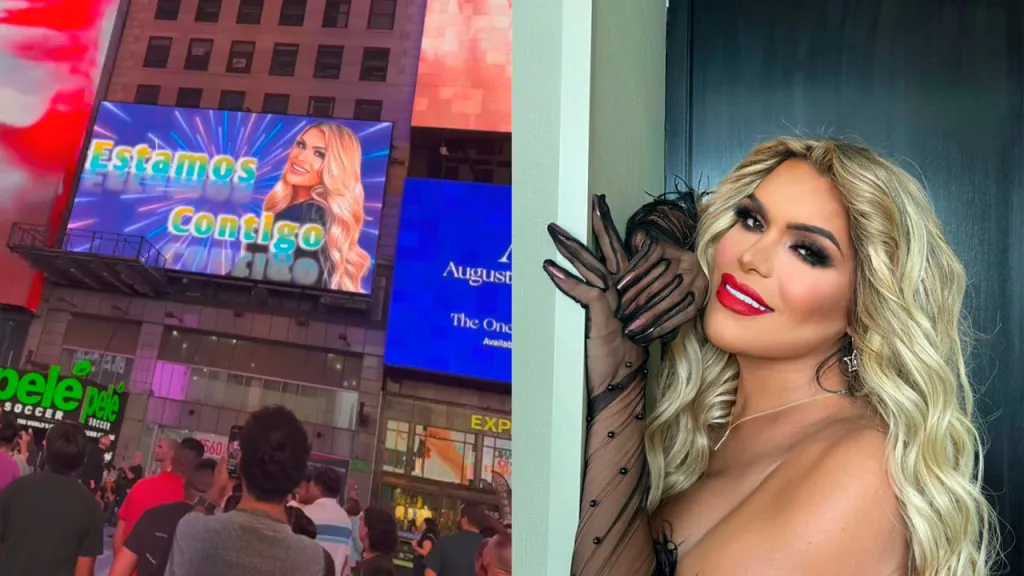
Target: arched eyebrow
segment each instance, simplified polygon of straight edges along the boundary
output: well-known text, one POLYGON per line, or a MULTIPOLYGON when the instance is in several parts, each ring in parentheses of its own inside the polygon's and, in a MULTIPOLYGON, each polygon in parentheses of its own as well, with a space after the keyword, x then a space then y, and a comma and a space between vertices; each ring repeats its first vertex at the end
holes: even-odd
MULTIPOLYGON (((828 230, 819 226, 803 223, 787 223, 786 228, 793 231, 808 233, 816 235, 826 240, 832 244, 842 253, 842 249, 836 236, 828 230)), ((764 206, 756 195, 750 194, 749 199, 759 212, 767 218, 767 212, 764 206)))

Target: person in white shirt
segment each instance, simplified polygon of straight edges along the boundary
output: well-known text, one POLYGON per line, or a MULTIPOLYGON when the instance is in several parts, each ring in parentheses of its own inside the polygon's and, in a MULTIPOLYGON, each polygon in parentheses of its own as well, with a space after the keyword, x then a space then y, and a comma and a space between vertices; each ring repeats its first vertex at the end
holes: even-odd
POLYGON ((355 568, 362 559, 362 542, 359 536, 360 532, 360 525, 362 521, 362 507, 357 497, 350 494, 344 507, 351 520, 353 533, 352 544, 350 551, 349 563, 350 569, 354 572, 355 568))
POLYGON ((351 519, 338 501, 344 487, 342 477, 337 470, 327 467, 321 467, 314 470, 308 483, 298 494, 298 502, 307 516, 316 524, 317 532, 316 541, 332 556, 337 572, 336 576, 345 576, 350 573, 350 563, 349 559, 353 535, 351 519))

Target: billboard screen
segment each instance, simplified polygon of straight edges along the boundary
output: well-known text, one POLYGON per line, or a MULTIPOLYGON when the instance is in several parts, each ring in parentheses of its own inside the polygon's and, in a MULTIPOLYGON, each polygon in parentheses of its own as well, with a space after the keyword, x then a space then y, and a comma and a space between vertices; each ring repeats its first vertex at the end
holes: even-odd
POLYGON ((418 68, 412 126, 500 132, 511 133, 512 87, 512 0, 428 0, 418 68))
MULTIPOLYGON (((103 102, 99 108, 67 228, 147 237, 166 259, 166 268, 199 274, 229 276, 317 289, 369 294, 391 141, 392 123, 341 120, 267 114, 103 102)), ((95 251, 87 234, 78 234, 68 250, 95 251)))
POLYGON ((392 284, 385 356, 386 365, 507 383, 511 383, 511 282, 511 187, 448 181, 406 179, 392 284))
MULTIPOLYGON (((60 212, 69 196, 81 145, 85 137, 97 87, 117 14, 119 0, 0 0, 0 93, 0 208, 0 234, 5 245, 13 222, 46 225, 55 209, 60 212)), ((0 249, 0 269, 5 272, 4 282, 0 285, 0 304, 36 309, 42 293, 42 276, 32 271, 29 265, 4 247, 0 249)))

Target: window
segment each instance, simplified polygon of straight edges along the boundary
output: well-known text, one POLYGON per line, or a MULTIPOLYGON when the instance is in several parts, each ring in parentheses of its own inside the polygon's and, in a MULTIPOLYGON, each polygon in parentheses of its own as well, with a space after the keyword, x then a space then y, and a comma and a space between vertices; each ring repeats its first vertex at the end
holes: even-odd
POLYGON ((187 70, 204 71, 208 70, 212 51, 213 43, 213 39, 191 39, 189 45, 188 52, 185 59, 184 68, 187 70))
POLYGON ((401 422, 388 420, 385 442, 384 453, 383 470, 391 472, 401 473, 405 473, 407 456, 409 449, 409 424, 406 422, 401 422))
POLYGON ((494 183, 494 170, 492 167, 480 166, 471 167, 471 171, 473 176, 473 181, 479 183, 494 183))
POLYGON ((205 22, 214 23, 218 22, 221 8, 221 0, 198 0, 195 18, 195 22, 205 22))
POLYGON ((307 111, 307 115, 311 116, 326 117, 332 117, 335 103, 335 98, 331 97, 320 97, 315 96, 310 97, 307 111))
POLYGON ((287 114, 290 98, 290 96, 286 94, 265 94, 262 107, 262 112, 266 113, 287 114))
POLYGON ((273 50, 270 66, 269 74, 275 76, 294 76, 299 47, 297 44, 275 44, 273 50))
POLYGON ((364 48, 359 80, 363 81, 386 82, 389 63, 390 48, 364 48))
POLYGON ((78 362, 88 361, 91 365, 91 371, 87 378, 97 383, 107 386, 129 380, 133 367, 134 359, 129 356, 119 355, 65 347, 61 350, 60 373, 66 375, 73 375, 72 369, 78 362))
POLYGON ((322 27, 327 28, 347 28, 351 1, 349 0, 326 0, 325 9, 322 23, 322 27))
POLYGON ((181 107, 186 107, 197 108, 201 106, 201 101, 203 93, 203 89, 199 88, 179 88, 177 93, 175 105, 181 107))
POLYGON ((161 87, 157 85, 141 85, 140 83, 137 87, 134 99, 134 103, 143 104, 150 104, 154 105, 158 103, 159 96, 161 87))
POLYGON ((357 392, 291 382, 227 371, 162 361, 157 361, 155 368, 151 389, 154 396, 249 412, 270 405, 282 405, 292 410, 301 421, 348 429, 355 429, 359 400, 357 392))
POLYGON ((168 64, 172 39, 169 37, 150 37, 144 58, 143 66, 149 68, 166 68, 168 64))
POLYGON ((261 23, 263 7, 263 0, 241 0, 239 6, 236 19, 236 23, 241 24, 247 24, 258 25, 261 23))
POLYGON ((367 28, 373 30, 393 30, 394 26, 396 9, 396 0, 372 0, 367 28))
POLYGON ((343 47, 339 46, 334 46, 320 45, 316 57, 313 77, 321 79, 337 79, 340 77, 343 53, 343 47))
POLYGON ((446 429, 427 427, 417 425, 413 451, 415 459, 413 475, 438 481, 469 485, 474 478, 475 456, 475 435, 446 429))
POLYGON ((306 8, 306 0, 283 0, 278 24, 281 26, 294 26, 301 27, 304 23, 306 8))
POLYGON ((453 181, 462 181, 462 166, 452 163, 448 163, 444 165, 442 172, 442 180, 453 181))
POLYGON ((245 91, 222 90, 220 96, 218 107, 219 109, 226 110, 242 111, 244 109, 245 101, 245 91))
MULTIPOLYGON (((235 339, 185 330, 165 330, 158 354, 158 359, 169 362, 213 368, 239 373, 259 375, 280 380, 289 380, 333 388, 358 389, 360 375, 362 371, 362 359, 358 356, 328 353, 303 346, 289 346, 278 343, 273 344, 235 339)), ((344 411, 353 409, 346 404, 344 411)))
POLYGON ((508 439, 497 438, 488 436, 484 436, 483 440, 482 467, 482 479, 487 481, 493 483, 493 478, 492 473, 496 472, 504 476, 511 484, 512 480, 512 442, 508 439))
POLYGON ((159 20, 174 21, 178 19, 180 8, 180 0, 158 0, 154 19, 159 20))
POLYGON ((253 55, 255 48, 255 43, 247 41, 234 41, 231 46, 226 71, 230 73, 237 73, 246 74, 250 73, 252 65, 253 55))
POLYGON ((353 118, 357 120, 379 121, 381 118, 383 102, 379 100, 370 100, 356 99, 353 118))

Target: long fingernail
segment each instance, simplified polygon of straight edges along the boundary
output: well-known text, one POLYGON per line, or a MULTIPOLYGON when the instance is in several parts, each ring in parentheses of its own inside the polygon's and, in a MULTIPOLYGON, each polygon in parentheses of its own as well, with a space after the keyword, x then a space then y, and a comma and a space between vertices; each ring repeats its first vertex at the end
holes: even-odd
POLYGON ((634 300, 628 300, 624 302, 623 311, 623 315, 628 317, 633 314, 636 303, 634 300))
POLYGON ((625 332, 628 335, 633 335, 639 331, 639 329, 642 325, 641 319, 637 319, 633 321, 626 327, 625 332))
POLYGON ((545 260, 543 264, 544 270, 549 274, 563 281, 566 277, 560 268, 551 260, 545 260))

